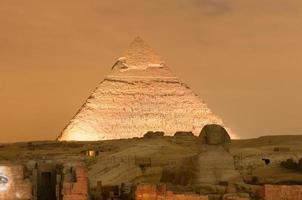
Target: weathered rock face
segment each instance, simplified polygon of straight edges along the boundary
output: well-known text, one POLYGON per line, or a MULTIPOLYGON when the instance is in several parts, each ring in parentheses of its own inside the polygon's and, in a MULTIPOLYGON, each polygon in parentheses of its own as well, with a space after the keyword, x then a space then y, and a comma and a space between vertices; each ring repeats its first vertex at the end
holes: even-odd
POLYGON ((267 200, 302 200, 302 186, 300 185, 265 185, 264 188, 264 199, 267 200))
POLYGON ((14 199, 18 200, 19 199, 26 200, 30 200, 32 197, 32 185, 29 179, 24 179, 23 167, 22 165, 8 164, 2 164, 4 165, 0 165, 0 199, 3 200, 10 200, 14 199))
POLYGON ((139 186, 138 184, 135 194, 135 200, 173 200, 171 199, 178 200, 208 200, 208 197, 203 195, 189 194, 175 194, 171 191, 169 191, 167 190, 165 185, 163 184, 159 185, 147 184, 140 184, 139 186))
POLYGON ((164 132, 157 131, 153 132, 154 131, 148 131, 145 135, 144 133, 144 138, 159 138, 164 136, 164 132))
POLYGON ((69 168, 65 166, 64 173, 64 177, 62 187, 61 195, 63 196, 63 200, 87 200, 88 198, 88 174, 87 169, 84 164, 79 164, 69 169, 69 168), (70 179, 71 175, 76 177, 74 177, 70 179))
POLYGON ((224 194, 223 196, 223 200, 250 200, 249 195, 245 193, 227 193, 229 194, 224 194))
POLYGON ((206 125, 201 132, 199 139, 203 141, 201 145, 199 141, 199 153, 191 157, 184 158, 180 166, 168 166, 164 167, 162 173, 161 182, 170 183, 177 185, 187 185, 191 184, 200 188, 208 188, 211 190, 203 190, 198 192, 205 194, 217 193, 217 189, 221 185, 225 186, 234 183, 244 183, 238 170, 235 169, 233 156, 231 155, 225 145, 230 143, 230 138, 228 134, 224 128, 218 125, 206 125))
POLYGON ((232 155, 227 152, 223 146, 218 146, 208 145, 202 152, 192 158, 192 167, 193 165, 192 172, 192 183, 195 185, 211 184, 216 185, 214 184, 231 183, 241 183, 243 182, 239 172, 235 169, 234 165, 234 161, 232 155))
POLYGON ((58 140, 70 140, 87 141, 142 137, 147 131, 163 131, 167 135, 172 135, 178 131, 192 131, 196 136, 204 125, 214 123, 223 125, 222 120, 211 112, 205 103, 187 86, 176 77, 171 72, 162 59, 153 52, 149 46, 138 37, 130 46, 124 57, 119 58, 113 67, 110 75, 106 77, 96 89, 62 133, 58 140))
POLYGON ((174 135, 174 137, 185 138, 194 138, 195 137, 193 133, 191 132, 177 131, 174 135))
POLYGON ((199 136, 199 140, 200 140, 204 143, 210 145, 223 145, 227 144, 231 142, 231 139, 225 128, 217 124, 209 124, 205 126, 204 126, 199 136))
POLYGON ((196 185, 211 184, 215 185, 216 184, 242 183, 243 181, 240 175, 239 171, 235 170, 234 161, 233 157, 228 151, 226 145, 231 143, 230 137, 227 132, 221 125, 214 124, 204 126, 199 137, 203 144, 201 146, 200 153, 192 158, 192 183, 196 185))

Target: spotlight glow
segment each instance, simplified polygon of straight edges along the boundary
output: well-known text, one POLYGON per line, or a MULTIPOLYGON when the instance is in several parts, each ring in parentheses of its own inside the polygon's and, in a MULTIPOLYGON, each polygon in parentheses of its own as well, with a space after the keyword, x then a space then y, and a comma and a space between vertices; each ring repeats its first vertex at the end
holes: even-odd
POLYGON ((4 174, 0 172, 0 192, 5 191, 6 191, 8 187, 8 183, 9 181, 8 177, 4 175, 4 174))

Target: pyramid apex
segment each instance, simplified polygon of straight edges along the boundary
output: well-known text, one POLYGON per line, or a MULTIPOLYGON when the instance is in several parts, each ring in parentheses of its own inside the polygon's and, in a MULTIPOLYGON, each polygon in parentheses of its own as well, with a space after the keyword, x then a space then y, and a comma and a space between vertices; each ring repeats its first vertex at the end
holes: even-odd
POLYGON ((146 46, 150 48, 150 47, 147 43, 142 37, 138 36, 137 35, 131 43, 130 42, 129 48, 134 45, 138 46, 143 47, 145 46, 146 48, 146 46))
POLYGON ((154 79, 159 77, 164 78, 162 77, 169 78, 177 78, 171 71, 160 56, 156 54, 152 48, 139 36, 132 41, 126 51, 122 55, 122 56, 118 58, 114 65, 112 66, 112 70, 108 77, 117 77, 125 79, 131 77, 138 77, 146 79, 154 79))
POLYGON ((146 69, 151 66, 160 66, 164 63, 163 61, 154 51, 141 37, 137 36, 130 44, 128 48, 120 59, 123 60, 124 64, 130 68, 128 69, 146 69))
POLYGON ((143 37, 137 36, 136 36, 132 42, 131 44, 134 43, 145 43, 146 45, 146 42, 141 38, 143 37))

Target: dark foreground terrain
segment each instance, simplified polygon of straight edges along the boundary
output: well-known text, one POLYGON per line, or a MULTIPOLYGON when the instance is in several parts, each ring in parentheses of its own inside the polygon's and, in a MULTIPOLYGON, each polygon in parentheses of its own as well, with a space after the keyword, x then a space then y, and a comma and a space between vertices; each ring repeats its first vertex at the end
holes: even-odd
POLYGON ((37 163, 83 163, 87 166, 90 194, 96 192, 98 185, 106 186, 135 185, 142 183, 154 184, 165 183, 169 189, 175 192, 205 194, 221 193, 230 185, 235 185, 237 191, 245 192, 253 187, 267 184, 280 185, 302 185, 302 136, 298 135, 286 136, 266 136, 254 139, 234 140, 229 144, 214 144, 202 143, 199 138, 189 134, 181 134, 176 136, 166 136, 154 135, 149 137, 95 142, 65 142, 49 141, 23 142, 8 144, 0 144, 0 165, 13 164, 21 164, 28 169, 33 169, 37 163))

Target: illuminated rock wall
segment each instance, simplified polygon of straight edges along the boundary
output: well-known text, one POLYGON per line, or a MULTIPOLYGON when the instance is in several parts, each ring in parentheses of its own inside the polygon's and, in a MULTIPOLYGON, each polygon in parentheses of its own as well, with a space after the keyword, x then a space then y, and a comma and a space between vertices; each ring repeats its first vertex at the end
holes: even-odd
POLYGON ((138 184, 135 194, 135 200, 208 200, 208 197, 203 195, 187 194, 175 194, 171 191, 167 191, 166 188, 167 187, 163 184, 159 185, 147 184, 140 184, 139 186, 138 184))
POLYGON ((235 194, 237 193, 233 194, 227 194, 223 195, 222 200, 250 200, 250 198, 248 197, 240 197, 240 194, 235 194))
POLYGON ((64 175, 62 187, 62 191, 61 191, 63 198, 63 200, 87 200, 88 196, 88 174, 87 169, 83 164, 79 164, 75 166, 70 168, 68 167, 64 167, 64 175), (70 179, 71 176, 76 176, 74 177, 70 179))
POLYGON ((265 196, 264 200, 302 200, 302 185, 265 185, 264 188, 264 196, 265 196))
POLYGON ((206 124, 212 123, 223 124, 222 120, 211 112, 205 103, 188 87, 175 76, 174 76, 166 65, 141 39, 137 38, 130 46, 124 57, 119 58, 113 67, 111 73, 96 89, 62 133, 58 140, 69 140, 90 141, 138 137, 142 137, 147 131, 164 131, 166 135, 172 135, 177 131, 192 131, 195 135, 199 134, 202 127, 206 124))
POLYGON ((2 165, 0 163, 0 199, 3 200, 30 200, 32 197, 32 187, 31 183, 29 179, 24 179, 23 166, 21 165, 6 164, 2 165))

